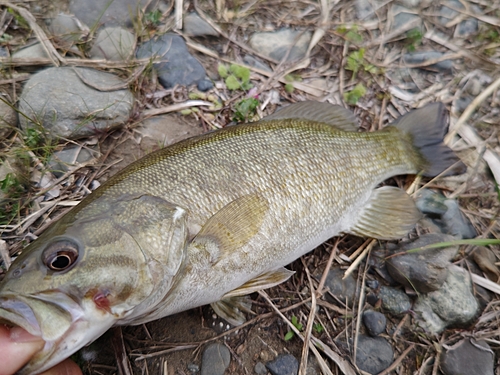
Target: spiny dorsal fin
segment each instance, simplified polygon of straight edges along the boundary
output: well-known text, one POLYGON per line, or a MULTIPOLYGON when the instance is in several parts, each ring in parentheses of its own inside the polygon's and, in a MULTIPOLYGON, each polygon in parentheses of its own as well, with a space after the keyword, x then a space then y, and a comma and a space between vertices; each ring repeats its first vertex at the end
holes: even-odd
POLYGON ((445 106, 440 102, 430 104, 418 109, 413 110, 391 123, 390 126, 394 126, 403 132, 410 135, 413 146, 418 150, 425 161, 425 165, 423 165, 423 175, 429 177, 434 177, 453 165, 456 164, 452 170, 448 171, 445 175, 459 174, 464 172, 466 167, 454 153, 454 152, 443 143, 443 139, 447 131, 446 116, 445 106))
POLYGON ((217 315, 225 320, 234 326, 238 326, 242 324, 247 320, 243 312, 251 313, 251 300, 246 296, 242 297, 235 297, 225 298, 219 301, 212 303, 211 306, 217 315))
POLYGON ((211 263, 216 263, 220 258, 223 253, 231 253, 245 245, 259 230, 266 214, 268 210, 268 203, 266 199, 256 194, 252 194, 238 198, 225 206, 211 217, 192 241, 191 245, 208 252, 211 263))
POLYGON ((306 101, 304 102, 294 103, 277 111, 271 115, 264 118, 260 121, 280 120, 285 119, 299 119, 325 123, 333 126, 341 130, 357 132, 358 128, 357 121, 353 113, 347 109, 338 105, 336 105, 311 101, 306 101))
POLYGON ((373 191, 369 201, 363 210, 360 217, 354 227, 349 230, 350 233, 364 237, 369 237, 388 240, 402 238, 413 228, 422 215, 422 214, 417 208, 413 200, 404 190, 394 187, 388 186, 384 186, 373 191))
POLYGON ((242 296, 250 294, 260 290, 266 289, 275 286, 284 282, 290 278, 295 272, 282 267, 278 270, 266 272, 247 282, 238 288, 231 291, 225 294, 223 298, 228 298, 238 296, 242 296))

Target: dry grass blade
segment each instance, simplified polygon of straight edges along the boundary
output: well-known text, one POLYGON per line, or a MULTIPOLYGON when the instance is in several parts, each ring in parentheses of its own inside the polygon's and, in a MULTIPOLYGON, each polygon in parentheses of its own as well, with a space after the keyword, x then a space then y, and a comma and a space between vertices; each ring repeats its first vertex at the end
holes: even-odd
POLYGON ((303 346, 301 359, 299 371, 298 375, 306 375, 308 357, 310 345, 310 340, 316 312, 316 291, 314 288, 309 270, 303 258, 301 258, 307 276, 311 293, 311 305, 305 332, 304 342, 303 346))
POLYGON ((346 375, 356 375, 356 372, 353 367, 349 362, 349 361, 343 358, 332 350, 325 344, 319 339, 313 336, 311 340, 317 348, 318 348, 328 356, 331 360, 335 362, 341 372, 346 375))
POLYGON ((122 331, 120 326, 113 329, 112 342, 113 347, 115 352, 116 361, 118 368, 118 375, 132 375, 134 374, 126 352, 122 331))
POLYGON ((347 278, 358 266, 361 262, 367 255, 373 247, 376 244, 377 240, 373 239, 366 247, 363 251, 353 262, 344 273, 343 279, 347 278))
POLYGON ((412 344, 408 347, 407 347, 401 355, 386 369, 378 374, 379 375, 388 375, 398 367, 402 361, 406 358, 410 351, 411 351, 415 348, 415 344, 412 344))
POLYGON ((211 106, 214 104, 206 101, 198 100, 190 100, 182 103, 179 103, 164 107, 145 110, 142 113, 143 117, 145 118, 162 114, 174 112, 193 107, 202 106, 211 106))

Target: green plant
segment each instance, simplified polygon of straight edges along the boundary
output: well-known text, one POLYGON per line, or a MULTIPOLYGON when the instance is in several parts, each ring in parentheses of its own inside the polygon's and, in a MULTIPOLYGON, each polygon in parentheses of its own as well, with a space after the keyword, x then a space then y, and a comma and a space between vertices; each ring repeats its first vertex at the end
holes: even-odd
POLYGON ((240 122, 246 122, 250 120, 255 116, 256 112, 259 102, 256 98, 245 98, 240 101, 235 105, 234 110, 233 121, 240 122))
MULTIPOLYGON (((291 322, 296 329, 302 332, 303 326, 302 324, 298 322, 298 318, 296 316, 292 316, 291 321, 291 322)), ((289 330, 285 335, 284 340, 287 341, 291 340, 294 336, 295 334, 293 330, 289 330)))
POLYGON ((144 24, 148 26, 155 27, 159 25, 162 16, 162 12, 160 10, 156 9, 156 10, 149 12, 145 13, 144 16, 144 24))
POLYGON ((358 32, 358 26, 354 25, 349 28, 347 26, 343 25, 337 28, 337 32, 338 32, 344 35, 347 40, 356 44, 360 44, 363 40, 363 36, 358 32))
POLYGON ((220 64, 218 67, 218 71, 220 76, 225 79, 226 86, 230 90, 237 90, 239 89, 244 90, 248 90, 253 87, 250 81, 250 71, 248 68, 235 64, 231 64, 228 69, 227 65, 220 64))
POLYGON ((321 334, 325 330, 321 323, 315 323, 313 326, 314 331, 318 334, 321 334))
POLYGON ((416 46, 421 44, 423 36, 422 32, 419 28, 415 28, 410 30, 406 33, 406 38, 405 43, 407 50, 411 52, 415 52, 416 46))
POLYGON ((344 94, 344 99, 348 104, 353 105, 357 104, 357 103, 361 97, 362 97, 366 94, 366 90, 365 86, 361 83, 358 83, 352 90, 345 93, 344 94))
POLYGON ((346 70, 349 70, 353 72, 352 80, 353 80, 358 72, 363 71, 371 73, 377 73, 378 71, 376 67, 368 63, 364 57, 365 53, 365 48, 360 48, 359 50, 351 52, 347 57, 346 66, 346 70))

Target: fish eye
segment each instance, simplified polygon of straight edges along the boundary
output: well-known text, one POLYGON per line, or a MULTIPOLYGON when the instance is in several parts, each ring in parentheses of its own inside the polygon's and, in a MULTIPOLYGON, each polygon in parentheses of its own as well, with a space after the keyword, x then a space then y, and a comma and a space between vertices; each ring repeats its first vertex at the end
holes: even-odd
POLYGON ((42 258, 44 265, 52 271, 59 272, 67 270, 73 266, 77 260, 79 255, 79 250, 77 245, 71 241, 67 240, 61 240, 51 244, 43 251, 42 258))

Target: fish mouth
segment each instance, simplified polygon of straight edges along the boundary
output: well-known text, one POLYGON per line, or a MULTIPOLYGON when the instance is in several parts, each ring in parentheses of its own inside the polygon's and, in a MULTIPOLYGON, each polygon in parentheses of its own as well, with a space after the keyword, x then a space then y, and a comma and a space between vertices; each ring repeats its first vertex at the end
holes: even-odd
POLYGON ((112 323, 108 317, 92 323, 88 319, 88 313, 84 304, 81 305, 65 293, 58 291, 47 291, 26 296, 1 293, 0 298, 0 321, 13 326, 18 326, 45 341, 45 346, 16 374, 27 375, 45 371, 65 359, 85 345, 91 342, 110 327, 112 323))

